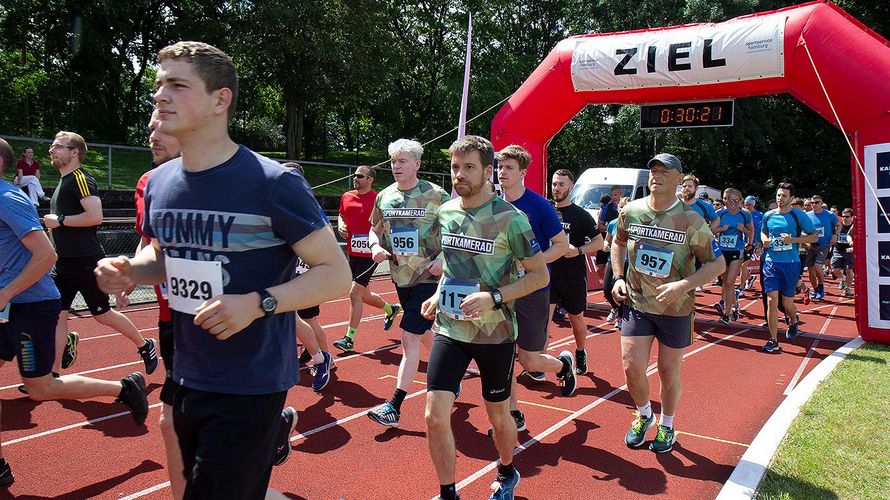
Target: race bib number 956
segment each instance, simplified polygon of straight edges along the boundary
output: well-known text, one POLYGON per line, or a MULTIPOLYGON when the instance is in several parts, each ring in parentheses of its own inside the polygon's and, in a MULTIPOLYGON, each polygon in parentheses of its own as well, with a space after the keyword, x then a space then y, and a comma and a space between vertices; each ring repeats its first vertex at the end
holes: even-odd
POLYGON ((212 297, 223 293, 222 272, 222 263, 217 261, 194 261, 185 259, 166 257, 165 264, 167 279, 167 296, 171 309, 187 314, 195 314, 195 310, 204 302, 212 297))

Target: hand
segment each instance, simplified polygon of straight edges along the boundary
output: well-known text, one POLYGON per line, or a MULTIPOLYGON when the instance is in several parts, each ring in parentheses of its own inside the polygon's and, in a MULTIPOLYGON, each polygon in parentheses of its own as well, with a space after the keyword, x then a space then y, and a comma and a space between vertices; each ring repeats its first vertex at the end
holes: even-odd
POLYGON ((381 245, 376 244, 371 247, 372 259, 378 264, 390 258, 391 256, 390 252, 386 251, 381 245))
POLYGON ((346 239, 348 235, 346 225, 342 225, 344 226, 338 226, 337 230, 339 235, 344 239, 346 239))
POLYGON ((440 276, 443 271, 443 265, 440 259, 433 259, 428 265, 427 263, 426 269, 431 275, 436 276, 440 276))
POLYGON ((603 252, 610 252, 610 245, 609 243, 604 241, 602 249, 603 252))
POLYGON ((196 315, 193 322, 213 335, 219 340, 225 340, 244 329, 255 320, 264 316, 259 304, 259 298, 257 293, 253 292, 248 294, 238 295, 219 295, 204 302, 196 310, 196 315))
POLYGON ((120 256, 113 258, 106 258, 102 259, 98 262, 94 272, 98 286, 104 292, 110 294, 115 294, 130 291, 134 289, 136 284, 131 275, 132 271, 129 257, 124 256, 120 256))
POLYGON ((656 289, 659 293, 656 298, 657 301, 663 303, 672 303, 681 299, 684 294, 688 291, 686 284, 682 281, 676 281, 674 282, 666 283, 659 285, 656 289))
POLYGON ((475 319, 481 316, 482 313, 494 309, 494 300, 492 296, 489 292, 476 292, 466 297, 461 301, 460 308, 469 318, 475 319))
POLYGON ((44 224, 48 229, 52 229, 60 227, 60 223, 58 221, 58 214, 47 214, 42 219, 44 224))
POLYGON ((723 225, 716 228, 717 233, 718 232, 721 233, 726 231, 730 228, 729 227, 728 225, 723 225))
POLYGON ((565 254, 564 252, 564 257, 569 258, 573 258, 579 256, 578 247, 575 246, 571 244, 568 244, 567 247, 565 254))
POLYGON ((614 283, 612 290, 612 295, 616 302, 624 302, 628 298, 628 294, 625 279, 620 279, 614 283))
POLYGON ((790 234, 786 233, 782 233, 781 235, 781 239, 783 243, 783 244, 787 244, 791 243, 792 237, 790 234))
POLYGON ((128 296, 130 292, 126 291, 123 291, 115 294, 116 302, 116 308, 119 309, 126 308, 130 303, 128 296))
POLYGON ((848 247, 845 251, 845 253, 852 253, 854 252, 852 247, 848 247))
POLYGON ((429 320, 434 320, 437 314, 438 298, 437 294, 427 299, 422 303, 421 308, 421 315, 425 318, 429 320))
POLYGON ((736 225, 736 229, 741 232, 742 232, 746 229, 744 225, 740 223, 736 225))

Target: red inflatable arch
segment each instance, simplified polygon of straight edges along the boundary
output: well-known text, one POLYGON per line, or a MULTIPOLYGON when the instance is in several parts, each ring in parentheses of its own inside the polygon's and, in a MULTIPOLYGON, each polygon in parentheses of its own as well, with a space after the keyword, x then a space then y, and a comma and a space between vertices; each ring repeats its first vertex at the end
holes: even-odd
POLYGON ((492 122, 491 138, 496 150, 510 144, 520 144, 532 154, 532 164, 526 177, 527 187, 540 193, 546 193, 547 145, 554 135, 588 104, 620 103, 625 104, 680 102, 789 93, 846 133, 856 153, 851 166, 854 206, 857 222, 854 229, 857 322, 863 339, 890 344, 890 224, 881 220, 874 195, 864 182, 857 157, 883 202, 890 209, 890 46, 887 41, 832 3, 813 2, 793 7, 741 17, 717 24, 696 24, 627 32, 576 36, 561 41, 498 113, 492 122))

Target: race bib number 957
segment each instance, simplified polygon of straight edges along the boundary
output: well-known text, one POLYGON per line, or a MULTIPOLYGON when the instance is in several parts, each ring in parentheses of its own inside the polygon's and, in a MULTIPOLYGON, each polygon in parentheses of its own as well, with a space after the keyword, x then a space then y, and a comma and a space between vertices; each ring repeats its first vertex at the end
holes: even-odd
POLYGON ((217 261, 194 261, 185 259, 166 257, 165 264, 167 279, 167 296, 171 309, 187 314, 195 314, 195 310, 204 302, 212 297, 223 293, 222 272, 222 263, 217 261))

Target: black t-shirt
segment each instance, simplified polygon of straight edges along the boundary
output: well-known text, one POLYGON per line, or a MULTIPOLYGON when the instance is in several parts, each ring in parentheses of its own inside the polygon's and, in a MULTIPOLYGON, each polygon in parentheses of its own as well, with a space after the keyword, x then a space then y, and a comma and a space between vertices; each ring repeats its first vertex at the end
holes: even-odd
POLYGON ((610 202, 604 206, 601 211, 600 217, 599 217, 601 224, 600 230, 605 233, 605 228, 608 223, 617 218, 619 214, 617 204, 612 202, 610 202))
POLYGON ((850 246, 851 232, 852 232, 853 224, 851 224, 848 226, 841 224, 841 229, 838 233, 837 237, 837 241, 834 247, 837 252, 841 253, 845 253, 850 246))
MULTIPOLYGON (((79 168, 62 177, 53 195, 51 202, 51 213, 68 217, 86 212, 81 204, 82 199, 91 196, 97 196, 97 185, 93 177, 82 168, 79 168)), ((98 226, 84 227, 61 226, 52 230, 52 235, 58 256, 62 258, 82 257, 104 255, 104 250, 96 235, 98 226)))
MULTIPOLYGON (((565 207, 557 207, 564 230, 568 235, 570 244, 576 247, 580 247, 590 241, 598 235, 597 228, 593 218, 586 210, 575 204, 571 204, 565 207)), ((586 276, 586 269, 585 258, 580 256, 571 258, 561 257, 551 264, 551 279, 556 280, 576 279, 581 276, 586 276)))

